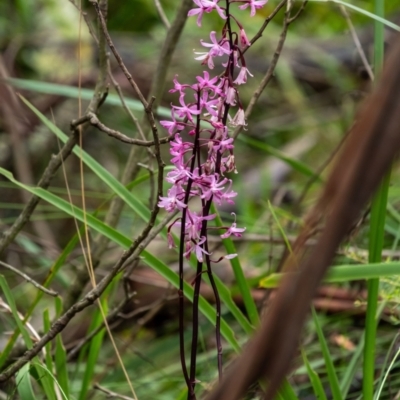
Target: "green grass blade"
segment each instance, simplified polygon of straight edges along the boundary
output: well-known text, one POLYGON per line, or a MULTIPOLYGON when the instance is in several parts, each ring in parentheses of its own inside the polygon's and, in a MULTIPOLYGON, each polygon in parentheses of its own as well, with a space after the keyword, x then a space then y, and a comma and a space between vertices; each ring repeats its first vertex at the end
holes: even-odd
POLYGON ((7 302, 7 303, 11 310, 12 315, 19 331, 21 334, 24 341, 26 347, 30 350, 33 346, 32 341, 30 335, 25 326, 23 322, 19 317, 15 302, 14 303, 14 298, 5 278, 3 275, 0 275, 0 286, 7 302))
MULTIPOLYGON (((368 291, 365 330, 365 340, 363 370, 363 400, 372 400, 374 392, 375 362, 376 330, 377 326, 376 322, 377 315, 379 288, 379 278, 376 278, 368 280, 367 287, 368 291)), ((380 262, 383 248, 385 222, 390 178, 390 173, 384 179, 378 190, 376 195, 372 202, 371 210, 369 240, 369 262, 380 262)))
POLYGON ((299 400, 294 390, 288 381, 285 379, 282 384, 277 394, 278 399, 287 400, 299 400))
POLYGON ((322 383, 318 375, 312 367, 308 360, 307 356, 304 350, 302 348, 302 355, 303 361, 306 367, 309 378, 315 394, 317 400, 327 400, 326 394, 323 387, 322 383))
MULTIPOLYGON (((400 26, 384 18, 380 15, 379 14, 370 12, 354 5, 350 3, 339 0, 312 0, 310 1, 323 2, 330 2, 343 5, 344 6, 360 13, 382 24, 395 30, 400 32, 400 26)), ((382 2, 382 0, 377 0, 378 2, 382 2)))
MULTIPOLYGON (((250 321, 254 326, 258 326, 260 321, 258 311, 250 290, 250 288, 244 274, 242 267, 240 263, 239 256, 230 260, 231 266, 235 277, 236 283, 243 298, 244 304, 250 321)), ((236 254, 236 249, 232 240, 229 236, 228 238, 221 240, 228 254, 236 254)), ((213 204, 212 208, 211 213, 216 215, 215 222, 217 226, 223 226, 223 223, 219 214, 217 210, 213 204)), ((220 234, 224 233, 224 231, 219 231, 220 234)))
MULTIPOLYGON (((11 85, 18 88, 39 93, 62 96, 90 101, 93 97, 93 90, 92 90, 59 84, 40 81, 13 78, 8 78, 6 82, 11 85)), ((141 102, 135 99, 124 97, 127 106, 133 111, 143 112, 143 106, 141 102)), ((119 96, 115 94, 108 94, 106 101, 107 105, 117 106, 121 107, 121 102, 119 96)), ((157 114, 164 117, 171 117, 171 111, 164 107, 157 107, 157 114)))
MULTIPOLYGON (((36 364, 34 364, 38 375, 40 378, 39 380, 43 387, 46 397, 46 399, 51 400, 56 400, 57 397, 55 391, 53 382, 49 378, 48 374, 42 374, 40 369, 36 368, 36 364)), ((45 346, 45 365, 49 371, 54 371, 54 368, 52 356, 52 342, 48 342, 45 346)), ((47 332, 50 330, 51 324, 49 310, 45 309, 43 312, 43 323, 44 331, 47 332)))
MULTIPOLYGON (((123 185, 106 169, 102 166, 92 157, 80 148, 75 147, 73 151, 80 158, 81 158, 85 165, 89 167, 100 179, 110 187, 112 191, 116 194, 133 210, 144 220, 148 221, 150 217, 150 212, 148 208, 143 205, 143 203, 136 199, 134 195, 123 185)), ((62 142, 66 142, 69 138, 60 129, 35 108, 32 104, 22 97, 21 96, 22 101, 26 104, 51 132, 55 134, 62 142)))
MULTIPOLYGON (((67 356, 65 348, 62 339, 61 335, 57 335, 55 339, 55 367, 57 379, 60 386, 67 398, 70 398, 69 380, 67 366, 67 356)), ((59 297, 55 299, 56 311, 56 317, 61 317, 63 309, 62 305, 62 301, 59 297)))
MULTIPOLYGON (((22 320, 20 319, 12 293, 8 285, 6 280, 3 275, 0 275, 0 286, 8 304, 11 310, 12 315, 19 331, 21 334, 24 341, 25 345, 30 350, 33 346, 32 340, 29 333, 22 320)), ((54 390, 46 379, 41 382, 42 384, 48 399, 50 400, 54 399, 54 390)), ((40 377, 40 374, 37 375, 40 377)))
POLYGON ((33 364, 37 370, 41 370, 44 374, 47 379, 47 380, 51 382, 54 387, 55 384, 58 388, 61 395, 64 400, 70 400, 72 399, 67 398, 66 394, 63 391, 58 382, 56 378, 53 374, 46 366, 41 364, 37 362, 36 362, 33 364))
POLYGON ((250 137, 242 135, 239 135, 237 139, 251 146, 277 158, 281 160, 287 164, 296 171, 308 177, 316 178, 321 183, 321 178, 314 173, 307 165, 297 160, 286 155, 279 150, 265 143, 250 137))
MULTIPOLYGON (((352 383, 357 372, 358 372, 358 368, 360 364, 363 352, 365 340, 365 336, 362 336, 352 357, 341 380, 340 385, 341 392, 344 398, 346 399, 352 383)), ((381 315, 386 305, 385 300, 379 305, 378 315, 381 315)))
POLYGON ((377 385, 378 390, 376 392, 374 396, 374 400, 379 400, 379 398, 382 392, 384 385, 385 382, 387 378, 388 374, 392 368, 393 364, 397 358, 398 358, 400 349, 399 348, 395 356, 389 365, 385 373, 384 372, 395 347, 397 345, 400 334, 399 332, 398 332, 395 337, 394 337, 388 350, 386 353, 385 359, 382 365, 381 372, 377 385))
POLYGON ((16 376, 16 381, 17 391, 21 399, 26 400, 38 400, 34 393, 31 383, 30 370, 30 363, 27 363, 19 370, 16 376))
MULTIPOLYGON (((80 392, 78 400, 86 400, 88 395, 89 390, 92 385, 95 373, 96 365, 98 360, 104 337, 106 331, 104 329, 96 335, 90 342, 88 354, 88 357, 85 363, 85 370, 83 378, 80 392)), ((92 316, 91 330, 93 330, 100 326, 103 321, 102 314, 97 306, 92 316)), ((106 298, 109 291, 110 291, 108 287, 105 294, 104 292, 101 304, 105 312, 107 312, 107 302, 106 298)))
MULTIPOLYGON (((400 262, 389 262, 385 263, 379 263, 335 266, 331 267, 324 279, 324 282, 329 283, 336 283, 367 279, 372 279, 389 276, 396 276, 400 275, 400 262)), ((260 280, 259 286, 265 288, 273 288, 278 287, 286 273, 273 273, 260 280)), ((291 272, 288 274, 293 274, 296 272, 291 272)))
POLYGON ((323 356, 324 359, 331 391, 332 393, 333 400, 343 400, 343 398, 340 390, 339 383, 334 365, 329 351, 328 346, 323 333, 321 327, 319 323, 318 317, 313 307, 312 308, 312 316, 315 326, 317 335, 320 343, 323 356))
POLYGON ((383 378, 375 397, 375 399, 379 399, 383 389, 385 383, 387 379, 389 374, 398 358, 400 357, 400 347, 396 352, 396 353, 387 369, 387 370, 383 378))
POLYGON ((340 382, 340 389, 342 394, 345 399, 349 391, 355 375, 358 371, 360 364, 363 352, 365 340, 364 336, 362 336, 352 357, 340 382))

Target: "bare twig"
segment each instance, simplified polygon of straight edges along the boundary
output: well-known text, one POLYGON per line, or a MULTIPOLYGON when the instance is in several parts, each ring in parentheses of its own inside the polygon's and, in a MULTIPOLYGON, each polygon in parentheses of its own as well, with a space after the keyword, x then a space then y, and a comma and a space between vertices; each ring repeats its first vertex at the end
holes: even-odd
POLYGON ((122 107, 131 119, 138 131, 140 136, 144 141, 145 139, 145 135, 143 131, 142 127, 138 120, 127 105, 123 94, 120 86, 113 76, 111 69, 110 64, 108 66, 109 76, 112 83, 120 99, 122 107))
POLYGON ((125 65, 114 44, 108 32, 105 18, 102 13, 97 0, 89 0, 93 5, 95 9, 99 19, 103 34, 107 42, 107 43, 111 50, 125 76, 137 95, 146 110, 148 107, 148 103, 132 76, 125 65))
POLYGON ((374 81, 374 74, 366 56, 359 39, 350 17, 346 9, 343 5, 339 4, 338 6, 341 12, 347 23, 352 37, 357 50, 364 66, 365 70, 366 70, 371 81, 374 81))
POLYGON ((154 3, 161 20, 166 28, 169 30, 171 26, 169 21, 166 15, 160 2, 160 0, 154 0, 154 3))
POLYGON ((154 105, 154 110, 156 110, 161 100, 164 90, 166 77, 171 60, 186 22, 188 12, 193 5, 193 0, 182 0, 179 8, 176 14, 176 16, 168 32, 159 56, 157 66, 151 86, 149 95, 149 99, 154 96, 156 99, 154 105))
POLYGON ((0 265, 1 265, 6 268, 17 274, 23 278, 28 282, 30 283, 38 289, 47 294, 51 296, 57 297, 58 293, 50 289, 48 289, 44 287, 37 282, 26 274, 14 267, 4 262, 0 261, 0 265))
MULTIPOLYGON (((271 62, 267 71, 253 95, 245 112, 245 118, 247 119, 251 114, 254 107, 260 96, 272 78, 278 61, 282 51, 284 43, 286 39, 287 33, 289 26, 300 14, 304 9, 304 7, 307 2, 306 0, 302 5, 299 10, 294 17, 290 17, 290 13, 291 7, 286 11, 284 20, 283 24, 283 28, 275 51, 271 62)), ((287 1, 288 0, 283 0, 276 8, 272 14, 267 19, 264 23, 258 34, 252 39, 252 43, 260 37, 261 37, 263 31, 269 22, 272 18, 287 1)), ((232 136, 235 140, 239 134, 242 130, 244 126, 237 126, 232 136)))
POLYGON ((282 0, 276 7, 273 11, 265 20, 263 24, 259 30, 256 34, 250 41, 251 45, 246 47, 243 51, 244 54, 249 48, 251 46, 260 38, 262 37, 264 31, 267 27, 270 22, 287 2, 287 0, 282 0))
POLYGON ((109 390, 103 387, 96 383, 93 387, 98 390, 106 394, 108 399, 109 398, 119 399, 126 400, 134 400, 133 398, 123 395, 117 393, 109 390))
MULTIPOLYGON (((99 129, 100 131, 104 132, 108 135, 122 142, 135 145, 146 147, 154 146, 156 141, 149 141, 137 139, 129 137, 118 131, 112 129, 101 123, 96 115, 92 113, 88 113, 86 117, 90 123, 92 125, 99 129)), ((169 143, 174 137, 166 137, 158 140, 160 144, 169 143)))

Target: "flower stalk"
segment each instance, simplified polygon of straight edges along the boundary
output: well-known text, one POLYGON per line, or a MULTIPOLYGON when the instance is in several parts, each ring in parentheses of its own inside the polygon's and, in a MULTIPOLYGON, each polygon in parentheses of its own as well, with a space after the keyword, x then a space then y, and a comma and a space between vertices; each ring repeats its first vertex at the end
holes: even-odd
MULTIPOLYGON (((173 81, 174 85, 170 92, 179 94, 179 106, 171 105, 171 121, 159 121, 172 137, 170 152, 175 169, 167 174, 166 181, 172 185, 166 197, 160 197, 158 205, 170 213, 178 209, 182 215, 168 227, 170 248, 175 246, 171 231, 179 227, 179 315, 180 347, 182 369, 188 390, 188 400, 195 400, 197 346, 199 324, 198 305, 203 272, 207 273, 216 301, 216 337, 218 368, 219 377, 222 378, 222 348, 220 330, 221 305, 211 266, 212 262, 218 262, 225 258, 233 258, 237 254, 230 254, 213 261, 208 242, 208 223, 215 219, 215 214, 210 214, 212 204, 219 205, 224 203, 233 204, 237 193, 232 190, 232 181, 227 175, 236 171, 233 140, 228 129, 246 125, 243 106, 240 100, 238 87, 247 82, 248 76, 252 76, 246 66, 243 49, 247 48, 250 44, 243 26, 237 19, 230 14, 230 8, 233 3, 240 3, 239 9, 244 10, 250 7, 250 16, 254 15, 257 9, 263 7, 268 0, 193 0, 197 7, 189 11, 188 16, 197 16, 197 25, 200 27, 204 13, 216 11, 224 22, 220 37, 214 30, 210 34, 211 43, 201 40, 201 44, 207 51, 195 52, 196 58, 211 70, 215 67, 216 60, 220 60, 225 70, 220 76, 210 77, 209 71, 203 71, 202 76, 197 76, 194 84, 180 84, 177 75, 173 81), (190 362, 190 368, 186 364, 184 328, 184 299, 183 294, 184 272, 184 258, 188 259, 193 255, 197 260, 192 311, 192 332, 190 362), (237 108, 232 116, 232 108, 237 108)), ((226 231, 220 237, 241 236, 245 228, 237 228, 235 219, 231 226, 219 227, 226 231)))

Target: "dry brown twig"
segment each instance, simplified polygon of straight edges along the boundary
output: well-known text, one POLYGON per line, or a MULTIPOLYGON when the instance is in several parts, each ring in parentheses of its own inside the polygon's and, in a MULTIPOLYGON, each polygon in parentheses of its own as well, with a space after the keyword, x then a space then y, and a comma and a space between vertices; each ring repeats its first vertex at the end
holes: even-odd
POLYGON ((119 394, 108 389, 103 387, 96 383, 93 387, 98 390, 106 394, 107 398, 119 399, 124 400, 134 400, 133 398, 123 395, 119 394))
POLYGON ((58 293, 50 289, 48 289, 44 287, 37 282, 32 278, 18 269, 9 264, 6 263, 2 261, 0 261, 0 265, 10 270, 14 273, 20 276, 25 280, 30 283, 38 289, 47 294, 51 296, 56 297, 58 296, 58 293))
MULTIPOLYGON (((113 129, 109 128, 101 122, 96 114, 88 112, 85 116, 77 120, 73 121, 74 126, 80 125, 85 122, 88 122, 99 130, 116 139, 124 143, 140 146, 146 147, 150 147, 155 145, 155 140, 149 141, 132 138, 120 132, 113 129)), ((173 139, 170 137, 166 137, 159 139, 159 144, 164 144, 169 142, 173 139)))

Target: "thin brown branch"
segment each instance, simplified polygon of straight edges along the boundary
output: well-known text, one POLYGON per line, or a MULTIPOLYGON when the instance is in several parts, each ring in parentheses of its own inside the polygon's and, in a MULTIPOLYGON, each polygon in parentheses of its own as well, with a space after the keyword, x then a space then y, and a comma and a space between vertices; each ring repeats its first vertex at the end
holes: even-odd
POLYGON ((288 0, 282 0, 276 7, 273 11, 265 20, 263 24, 259 30, 255 35, 250 41, 251 45, 246 47, 243 51, 244 54, 258 39, 262 37, 263 33, 271 21, 285 4, 286 4, 288 0))
MULTIPOLYGON (((110 136, 122 142, 130 144, 135 145, 146 147, 154 146, 156 144, 154 140, 150 141, 142 140, 129 137, 120 132, 107 127, 107 126, 100 122, 96 114, 91 113, 87 113, 87 119, 91 125, 95 126, 96 128, 110 136)), ((166 137, 159 140, 159 144, 163 144, 169 142, 174 138, 170 137, 166 137)))
POLYGON ((166 77, 172 58, 186 22, 188 18, 187 16, 188 12, 193 6, 193 0, 182 0, 173 22, 168 32, 158 59, 157 66, 151 86, 149 95, 149 99, 155 97, 154 111, 158 109, 157 108, 160 103, 164 90, 166 77))
POLYGON ((157 11, 159 15, 161 20, 166 28, 167 29, 169 30, 171 26, 171 25, 168 19, 160 2, 160 0, 154 0, 154 3, 157 11))
POLYGON ((131 86, 134 90, 146 110, 148 106, 148 103, 132 76, 125 65, 112 40, 108 32, 106 21, 100 8, 97 0, 89 0, 93 5, 95 9, 99 19, 101 28, 105 39, 106 39, 108 45, 114 55, 115 59, 116 59, 118 64, 131 86))
POLYGON ((111 398, 125 400, 134 400, 133 398, 123 395, 117 393, 107 389, 103 387, 96 383, 93 387, 98 390, 106 394, 107 396, 107 398, 111 398))
POLYGON ((58 296, 58 293, 50 289, 48 289, 44 287, 37 282, 26 274, 14 267, 2 261, 0 261, 0 265, 9 270, 20 276, 28 282, 30 283, 38 289, 47 294, 51 296, 56 297, 58 296))
POLYGON ((145 135, 143 131, 142 127, 138 120, 127 105, 121 88, 117 81, 115 79, 112 73, 111 68, 109 63, 108 67, 108 71, 110 79, 120 99, 121 104, 123 108, 128 115, 129 116, 136 127, 142 140, 145 140, 145 135))
POLYGON ((296 20, 301 14, 304 10, 308 2, 308 0, 304 0, 297 12, 293 17, 289 18, 288 23, 290 24, 296 20))
MULTIPOLYGON (((290 23, 288 22, 290 18, 290 11, 287 11, 284 18, 283 26, 277 46, 268 69, 266 73, 260 83, 258 87, 254 92, 245 112, 245 119, 249 118, 256 103, 264 90, 272 78, 277 64, 283 48, 284 43, 286 39, 287 33, 290 23)), ((237 126, 232 136, 235 140, 239 134, 242 130, 244 126, 237 126)), ((287 0, 283 0, 278 7, 283 7, 287 0)), ((263 30, 260 29, 260 33, 260 37, 263 30)), ((276 12, 280 11, 278 9, 276 12)))
POLYGON ((374 81, 374 74, 366 56, 356 31, 354 27, 350 17, 346 9, 343 5, 339 4, 338 6, 340 10, 348 25, 350 32, 358 53, 360 57, 366 71, 371 81, 374 81))

